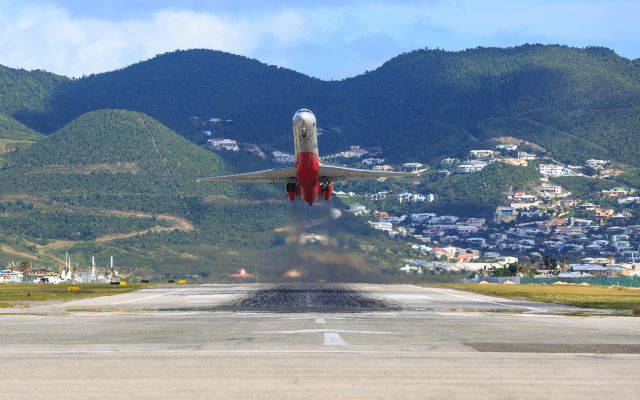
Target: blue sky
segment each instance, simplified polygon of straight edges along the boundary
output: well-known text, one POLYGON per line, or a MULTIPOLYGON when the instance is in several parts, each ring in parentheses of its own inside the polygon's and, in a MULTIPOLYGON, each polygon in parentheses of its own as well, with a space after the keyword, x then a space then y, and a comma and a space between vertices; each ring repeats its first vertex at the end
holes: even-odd
POLYGON ((475 0, 338 1, 185 0, 47 0, 0 0, 0 64, 28 69, 42 69, 70 76, 108 71, 176 49, 205 48, 221 50, 256 58, 267 63, 283 66, 324 79, 339 79, 374 69, 390 58, 402 52, 425 47, 458 50, 480 46, 511 46, 527 43, 558 43, 581 47, 590 45, 607 46, 626 58, 640 58, 640 1, 634 0, 475 0))

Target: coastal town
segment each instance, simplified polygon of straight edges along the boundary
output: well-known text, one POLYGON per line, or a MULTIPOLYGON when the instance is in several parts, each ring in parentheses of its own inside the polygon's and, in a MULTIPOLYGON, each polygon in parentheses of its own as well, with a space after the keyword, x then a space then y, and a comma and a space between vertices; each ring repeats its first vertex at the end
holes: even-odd
MULTIPOLYGON (((581 165, 565 164, 550 157, 538 146, 511 138, 493 144, 493 148, 471 150, 465 160, 446 156, 437 165, 412 162, 395 165, 386 163, 381 150, 367 150, 356 144, 341 152, 323 157, 324 162, 385 171, 416 171, 426 167, 443 175, 474 175, 495 162, 522 168, 534 166, 539 175, 538 182, 526 188, 515 187, 504 195, 492 215, 462 216, 446 213, 424 212, 440 200, 436 194, 421 189, 419 182, 385 191, 335 191, 347 211, 365 220, 368 225, 398 241, 406 242, 419 256, 401 261, 398 269, 407 273, 420 273, 430 270, 467 271, 485 271, 516 263, 540 266, 540 276, 553 272, 575 277, 598 275, 633 275, 640 260, 640 224, 635 223, 640 196, 634 188, 622 185, 611 186, 616 178, 624 173, 624 166, 600 159, 589 159, 581 165), (612 183, 597 192, 589 192, 587 196, 569 191, 557 181, 564 176, 612 183), (403 205, 403 213, 396 213, 384 207, 390 205, 403 205)), ((211 138, 205 146, 213 151, 243 151, 263 159, 270 158, 274 163, 289 164, 294 162, 294 155, 278 150, 268 153, 254 144, 244 144, 228 138, 211 138)))

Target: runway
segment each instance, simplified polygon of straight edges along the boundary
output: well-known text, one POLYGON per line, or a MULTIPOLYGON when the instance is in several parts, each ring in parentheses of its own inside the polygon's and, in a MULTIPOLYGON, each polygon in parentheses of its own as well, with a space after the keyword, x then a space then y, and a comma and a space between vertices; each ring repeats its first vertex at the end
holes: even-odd
POLYGON ((0 316, 0 386, 3 399, 46 398, 84 399, 89 398, 247 398, 428 399, 457 398, 500 399, 578 399, 610 397, 635 398, 640 388, 640 318, 604 315, 594 311, 592 316, 577 315, 578 309, 560 305, 514 301, 435 287, 360 284, 356 285, 213 285, 153 288, 125 294, 9 311, 0 316))

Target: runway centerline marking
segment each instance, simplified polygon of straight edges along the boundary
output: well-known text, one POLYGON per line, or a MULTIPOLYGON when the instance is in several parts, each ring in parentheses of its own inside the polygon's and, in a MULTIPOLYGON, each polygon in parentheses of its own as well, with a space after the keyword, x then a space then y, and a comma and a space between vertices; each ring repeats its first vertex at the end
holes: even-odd
POLYGON ((115 305, 131 303, 143 300, 160 297, 177 293, 182 291, 189 290, 186 288, 182 288, 184 289, 179 289, 174 291, 148 296, 145 297, 132 299, 124 301, 111 303, 111 305, 115 305))
POLYGON ((408 285, 408 286, 436 292, 442 294, 450 296, 464 299, 470 301, 498 305, 505 307, 513 307, 527 309, 533 311, 542 311, 541 309, 533 307, 523 306, 515 304, 507 304, 491 301, 474 298, 457 294, 450 293, 447 291, 438 290, 431 288, 424 287, 412 285, 408 285))
POLYGON ((301 330, 288 330, 272 331, 268 331, 252 332, 258 334, 285 334, 324 333, 342 333, 365 334, 397 334, 396 332, 376 331, 367 331, 351 330, 329 329, 305 329, 301 330))
POLYGON ((334 332, 325 332, 324 335, 324 340, 323 345, 326 346, 346 346, 347 344, 341 337, 338 333, 334 332))
POLYGON ((327 321, 323 318, 317 318, 316 320, 315 318, 315 323, 320 324, 325 324, 326 322, 327 321))

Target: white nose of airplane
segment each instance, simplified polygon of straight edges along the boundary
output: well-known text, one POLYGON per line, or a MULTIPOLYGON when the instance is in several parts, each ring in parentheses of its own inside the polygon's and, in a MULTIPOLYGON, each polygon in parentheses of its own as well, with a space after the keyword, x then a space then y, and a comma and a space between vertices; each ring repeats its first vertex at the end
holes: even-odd
POLYGON ((293 117, 293 122, 294 126, 299 127, 306 126, 308 130, 312 127, 315 127, 316 121, 315 115, 309 110, 305 109, 301 109, 296 112, 293 117))

